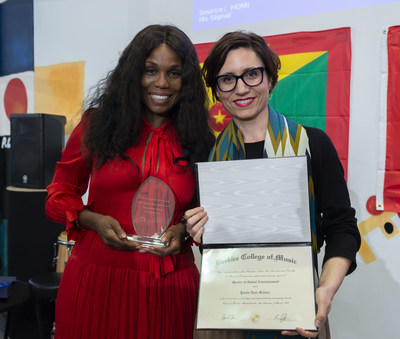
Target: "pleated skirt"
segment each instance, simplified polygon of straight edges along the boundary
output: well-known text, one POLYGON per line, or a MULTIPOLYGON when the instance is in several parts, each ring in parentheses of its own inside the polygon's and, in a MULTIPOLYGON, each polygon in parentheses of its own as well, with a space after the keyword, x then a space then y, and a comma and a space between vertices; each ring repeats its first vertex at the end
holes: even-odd
POLYGON ((64 271, 56 302, 56 339, 65 339, 93 338, 100 339, 120 338, 125 339, 149 339, 153 338, 178 339, 192 338, 195 320, 199 274, 190 248, 184 253, 171 257, 161 258, 136 251, 118 251, 105 246, 95 233, 76 242, 64 271))

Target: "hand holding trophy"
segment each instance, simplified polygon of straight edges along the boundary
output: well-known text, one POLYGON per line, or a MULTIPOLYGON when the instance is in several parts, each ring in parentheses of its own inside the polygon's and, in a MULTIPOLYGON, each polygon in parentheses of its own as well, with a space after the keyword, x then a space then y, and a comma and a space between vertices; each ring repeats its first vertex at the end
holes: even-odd
POLYGON ((166 247, 170 244, 161 242, 161 238, 170 224, 174 212, 175 204, 174 194, 170 188, 166 183, 159 179, 151 176, 146 179, 141 185, 137 191, 134 197, 131 210, 133 226, 136 234, 128 235, 127 239, 136 242, 158 247, 166 247))

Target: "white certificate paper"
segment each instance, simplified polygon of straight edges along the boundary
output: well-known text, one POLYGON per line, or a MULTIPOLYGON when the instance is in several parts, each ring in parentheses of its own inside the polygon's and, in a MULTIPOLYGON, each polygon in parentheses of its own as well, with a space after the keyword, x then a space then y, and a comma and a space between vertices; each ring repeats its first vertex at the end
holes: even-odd
POLYGON ((294 330, 297 326, 309 330, 316 330, 314 323, 316 314, 315 301, 313 262, 312 248, 308 246, 286 246, 282 247, 232 248, 204 249, 202 260, 196 329, 239 329, 294 330))
POLYGON ((265 243, 276 243, 311 242, 310 210, 309 201, 307 159, 305 155, 298 157, 269 158, 246 160, 223 161, 203 163, 197 163, 197 175, 199 190, 200 205, 206 210, 209 218, 203 236, 203 244, 208 245, 212 244, 265 243))

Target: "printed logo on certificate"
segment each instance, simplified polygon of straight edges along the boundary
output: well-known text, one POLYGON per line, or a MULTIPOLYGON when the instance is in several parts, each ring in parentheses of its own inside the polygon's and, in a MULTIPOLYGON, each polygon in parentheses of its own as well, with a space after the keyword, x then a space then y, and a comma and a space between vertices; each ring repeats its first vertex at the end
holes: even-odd
POLYGON ((196 329, 244 329, 267 330, 294 330, 297 326, 312 331, 316 330, 314 323, 316 312, 315 294, 316 266, 312 243, 308 181, 307 157, 294 157, 197 163, 197 174, 199 189, 200 205, 204 207, 209 217, 203 237, 203 249, 196 329))

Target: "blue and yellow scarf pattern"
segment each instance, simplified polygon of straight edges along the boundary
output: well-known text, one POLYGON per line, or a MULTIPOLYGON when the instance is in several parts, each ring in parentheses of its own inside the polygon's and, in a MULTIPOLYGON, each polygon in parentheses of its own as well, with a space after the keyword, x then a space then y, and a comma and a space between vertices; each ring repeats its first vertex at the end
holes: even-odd
MULTIPOLYGON (((304 128, 298 123, 287 118, 275 111, 269 105, 269 118, 264 146, 264 157, 268 158, 277 157, 308 155, 310 156, 310 153, 307 134, 304 128)), ((242 134, 232 119, 219 135, 213 148, 210 153, 209 161, 215 161, 236 160, 245 159, 245 148, 242 134)))

